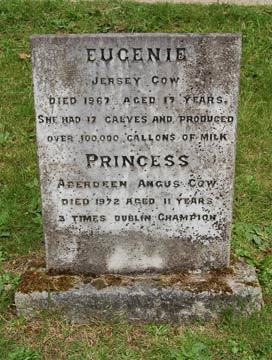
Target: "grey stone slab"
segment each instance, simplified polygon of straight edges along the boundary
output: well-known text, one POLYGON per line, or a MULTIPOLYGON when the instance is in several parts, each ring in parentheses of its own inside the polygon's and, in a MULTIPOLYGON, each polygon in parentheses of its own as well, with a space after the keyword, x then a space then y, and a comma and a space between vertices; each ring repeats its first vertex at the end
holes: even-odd
MULTIPOLYGON (((209 320, 218 318, 225 311, 229 310, 240 315, 246 315, 261 308, 263 303, 261 290, 254 269, 243 263, 237 263, 228 269, 222 270, 212 270, 206 273, 195 272, 138 276, 104 276, 93 279, 76 277, 66 278, 66 283, 73 284, 71 288, 61 291, 57 290, 48 292, 48 284, 43 292, 40 286, 42 277, 36 273, 36 279, 40 279, 37 286, 40 291, 34 291, 29 287, 21 286, 15 297, 15 302, 18 313, 29 318, 38 315, 40 311, 46 310, 59 312, 61 316, 74 322, 86 322, 96 320, 155 322, 160 323, 166 322, 179 323, 197 320, 209 320)), ((58 283, 58 276, 51 276, 47 283, 58 283)), ((59 280, 60 284, 65 282, 59 280)))
POLYGON ((204 269, 226 267, 229 263, 229 249, 235 153, 235 140, 241 42, 240 34, 84 34, 80 35, 51 35, 33 36, 31 40, 38 151, 47 265, 48 270, 99 273, 133 273, 185 269, 204 269))

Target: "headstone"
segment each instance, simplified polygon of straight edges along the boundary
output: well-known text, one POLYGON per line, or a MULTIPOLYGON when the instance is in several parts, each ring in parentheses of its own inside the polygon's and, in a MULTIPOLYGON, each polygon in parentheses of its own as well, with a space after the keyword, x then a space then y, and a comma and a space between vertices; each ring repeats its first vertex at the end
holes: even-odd
POLYGON ((44 35, 31 38, 38 152, 47 264, 48 269, 56 271, 69 271, 75 273, 135 273, 151 271, 160 272, 171 270, 220 268, 229 266, 229 251, 235 153, 235 140, 241 42, 239 34, 84 34, 80 35, 44 35))
POLYGON ((236 261, 229 264, 229 250, 234 169, 236 120, 241 44, 240 36, 235 34, 117 34, 87 35, 35 36, 31 38, 39 163, 47 263, 47 269, 29 267, 21 277, 21 282, 15 295, 15 302, 18 313, 30 317, 45 309, 59 310, 62 316, 76 322, 87 322, 94 319, 181 323, 198 319, 206 320, 217 318, 228 309, 240 314, 247 314, 260 309, 263 303, 261 291, 254 268, 244 263, 236 261))

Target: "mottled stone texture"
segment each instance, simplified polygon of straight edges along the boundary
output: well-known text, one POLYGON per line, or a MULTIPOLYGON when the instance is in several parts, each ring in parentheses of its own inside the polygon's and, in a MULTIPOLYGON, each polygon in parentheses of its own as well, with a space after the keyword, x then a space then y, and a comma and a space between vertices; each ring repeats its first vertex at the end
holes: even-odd
POLYGON ((161 272, 168 270, 221 268, 229 265, 229 249, 234 169, 236 120, 241 44, 240 36, 236 34, 103 34, 85 35, 33 36, 31 40, 39 164, 45 239, 47 268, 56 271, 69 271, 75 273, 137 273, 150 271, 161 272))
MULTIPOLYGON (((254 269, 242 263, 238 263, 225 271, 212 271, 205 273, 190 272, 185 277, 182 273, 163 275, 124 277, 105 276, 89 281, 80 279, 71 289, 63 291, 48 292, 46 288, 42 291, 32 291, 28 289, 26 294, 20 290, 16 293, 15 302, 18 313, 28 317, 36 316, 41 310, 50 310, 59 311, 63 317, 76 322, 87 322, 94 319, 139 321, 144 322, 169 322, 178 323, 203 319, 208 320, 218 318, 226 309, 238 314, 248 314, 261 308, 263 302, 261 292, 254 269)), ((70 282, 75 282, 74 276, 70 282)), ((50 282, 54 283, 53 276, 50 282)))

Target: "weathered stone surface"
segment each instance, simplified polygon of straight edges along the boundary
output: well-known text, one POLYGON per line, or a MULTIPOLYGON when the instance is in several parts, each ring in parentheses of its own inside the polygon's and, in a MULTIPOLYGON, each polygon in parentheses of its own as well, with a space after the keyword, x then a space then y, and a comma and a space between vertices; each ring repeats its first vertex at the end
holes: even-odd
POLYGON ((241 40, 238 34, 106 34, 84 35, 35 36, 31 39, 38 150, 48 270, 99 273, 130 273, 186 269, 206 269, 228 266, 235 150, 235 137, 241 40))
MULTIPOLYGON (((146 322, 169 322, 178 323, 202 319, 208 320, 217 318, 225 311, 229 309, 238 314, 248 314, 261 308, 263 301, 260 287, 254 269, 243 263, 237 263, 228 269, 212 270, 206 273, 194 272, 170 274, 162 274, 139 276, 105 275, 94 280, 90 278, 78 277, 76 283, 68 290, 61 290, 51 285, 60 283, 59 276, 51 276, 50 284, 53 290, 49 293, 46 285, 44 291, 33 280, 33 289, 38 288, 38 292, 22 286, 14 297, 18 313, 28 317, 36 315, 42 310, 50 310, 59 311, 63 317, 76 322, 87 322, 95 319, 139 321, 146 322)), ((75 276, 71 276, 71 280, 66 281, 71 284, 75 282, 75 276)), ((36 275, 38 279, 42 275, 36 275)))

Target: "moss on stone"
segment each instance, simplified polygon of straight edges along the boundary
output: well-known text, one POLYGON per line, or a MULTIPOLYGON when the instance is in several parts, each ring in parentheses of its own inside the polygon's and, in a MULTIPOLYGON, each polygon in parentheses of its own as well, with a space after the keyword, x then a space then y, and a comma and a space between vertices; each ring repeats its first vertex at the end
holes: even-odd
POLYGON ((73 275, 68 274, 56 275, 52 275, 48 273, 43 269, 29 269, 22 275, 20 284, 18 290, 23 293, 29 293, 35 291, 49 291, 53 292, 60 291, 65 291, 71 289, 78 283, 89 283, 98 290, 111 286, 128 286, 141 283, 147 283, 151 286, 165 287, 172 286, 178 287, 182 289, 197 292, 209 291, 216 292, 227 292, 231 293, 232 291, 226 280, 227 275, 231 274, 231 270, 227 269, 213 270, 206 273, 196 274, 185 271, 177 273, 160 274, 152 275, 130 276, 109 274, 93 277, 95 276, 73 275))
POLYGON ((38 292, 47 291, 64 291, 68 290, 73 287, 81 279, 77 276, 65 275, 52 276, 47 274, 44 270, 40 269, 31 269, 22 274, 21 281, 18 288, 18 291, 24 293, 29 293, 35 291, 40 291, 38 292))
MULTIPOLYGON (((78 274, 76 275, 69 272, 58 272, 46 271, 44 267, 43 257, 35 257, 29 256, 26 262, 28 266, 26 271, 22 274, 19 286, 18 291, 24 293, 29 293, 35 291, 48 291, 52 292, 61 291, 66 291, 73 288, 78 284, 90 284, 98 290, 101 290, 107 287, 124 287, 139 284, 148 284, 152 287, 175 287, 197 293, 203 292, 226 293, 232 293, 233 291, 229 284, 229 280, 235 275, 235 269, 237 265, 237 260, 232 259, 231 266, 227 268, 213 269, 206 272, 189 271, 187 270, 163 273, 152 273, 133 275, 109 274, 78 274)), ((259 283, 247 282, 245 285, 257 287, 259 283)))

